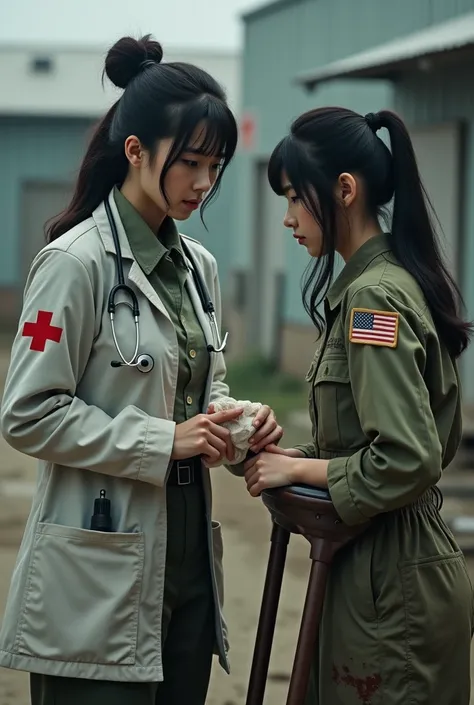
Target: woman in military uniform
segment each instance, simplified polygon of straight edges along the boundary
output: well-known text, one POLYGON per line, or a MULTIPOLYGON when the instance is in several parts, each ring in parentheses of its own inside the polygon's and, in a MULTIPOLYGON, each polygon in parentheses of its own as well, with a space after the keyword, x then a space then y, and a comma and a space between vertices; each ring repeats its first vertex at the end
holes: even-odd
POLYGON ((285 450, 271 446, 245 465, 248 492, 255 497, 265 488, 301 482, 328 488, 336 509, 346 525, 368 524, 362 536, 337 554, 329 582, 314 667, 318 689, 311 685, 307 700, 312 705, 468 705, 470 698, 470 648, 473 620, 473 593, 462 553, 440 515, 440 493, 436 486, 444 468, 453 460, 461 438, 461 404, 457 360, 468 344, 471 326, 460 318, 458 291, 441 258, 432 227, 410 137, 402 121, 389 110, 363 116, 342 108, 321 108, 301 115, 274 151, 268 168, 272 189, 289 200, 284 222, 316 262, 304 288, 305 307, 321 335, 308 376, 314 440, 305 446, 285 450), (381 230, 381 209, 394 198, 392 225, 386 233, 381 230), (342 273, 332 282, 336 252, 346 261, 342 273), (376 133, 385 127, 390 137, 390 150, 376 133))

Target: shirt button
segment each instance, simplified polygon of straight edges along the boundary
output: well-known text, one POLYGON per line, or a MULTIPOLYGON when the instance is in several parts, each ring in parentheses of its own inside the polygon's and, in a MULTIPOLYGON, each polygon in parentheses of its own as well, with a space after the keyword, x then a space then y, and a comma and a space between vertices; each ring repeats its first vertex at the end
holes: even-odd
POLYGON ((192 359, 196 358, 197 353, 196 352, 194 349, 191 349, 189 353, 189 354, 192 359))
POLYGON ((191 405, 193 401, 192 397, 188 395, 186 399, 186 403, 189 405, 191 405))

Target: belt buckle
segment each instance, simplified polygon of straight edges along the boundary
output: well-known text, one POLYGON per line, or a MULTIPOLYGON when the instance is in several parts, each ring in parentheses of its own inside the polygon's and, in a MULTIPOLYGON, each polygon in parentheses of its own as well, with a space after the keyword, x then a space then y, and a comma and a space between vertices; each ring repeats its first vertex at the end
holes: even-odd
POLYGON ((194 470, 193 465, 188 462, 177 461, 177 480, 179 486, 184 486, 188 485, 192 483, 194 479, 194 470))

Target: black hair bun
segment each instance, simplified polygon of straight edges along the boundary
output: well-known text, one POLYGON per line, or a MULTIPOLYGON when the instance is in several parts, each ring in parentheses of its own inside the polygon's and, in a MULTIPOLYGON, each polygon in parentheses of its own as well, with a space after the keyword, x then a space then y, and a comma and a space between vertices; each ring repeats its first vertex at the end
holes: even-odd
POLYGON ((105 72, 110 81, 116 86, 123 89, 140 73, 144 70, 144 61, 149 65, 153 63, 159 64, 163 57, 163 50, 160 43, 151 39, 151 35, 146 35, 138 40, 131 37, 124 37, 117 41, 108 51, 105 62, 105 72))

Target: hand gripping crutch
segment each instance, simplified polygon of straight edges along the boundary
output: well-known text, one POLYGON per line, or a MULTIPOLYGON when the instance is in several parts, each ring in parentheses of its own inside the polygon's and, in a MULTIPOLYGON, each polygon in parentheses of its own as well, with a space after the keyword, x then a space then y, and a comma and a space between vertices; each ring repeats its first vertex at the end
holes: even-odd
POLYGON ((265 689, 289 539, 291 533, 303 535, 311 544, 310 556, 312 563, 286 705, 303 705, 308 687, 313 654, 316 647, 329 568, 335 553, 365 529, 365 526, 347 527, 339 518, 331 501, 328 491, 304 485, 295 485, 287 487, 263 491, 261 496, 264 504, 271 513, 273 525, 271 537, 271 545, 251 670, 246 705, 263 705, 265 689))

